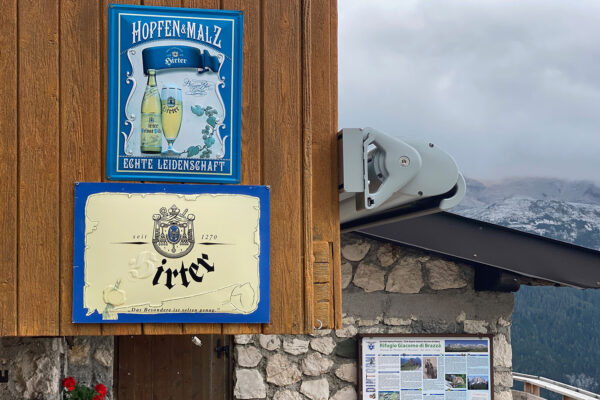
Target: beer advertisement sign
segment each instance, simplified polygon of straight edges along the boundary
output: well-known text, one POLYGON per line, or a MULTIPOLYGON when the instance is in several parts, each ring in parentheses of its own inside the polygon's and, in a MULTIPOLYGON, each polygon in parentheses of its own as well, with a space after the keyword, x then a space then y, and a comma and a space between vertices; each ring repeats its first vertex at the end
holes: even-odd
POLYGON ((109 5, 109 90, 107 134, 107 178, 114 180, 143 180, 236 183, 240 181, 241 125, 242 15, 241 11, 203 10, 122 5, 109 5))
POLYGON ((115 323, 150 322, 269 323, 269 188, 264 186, 127 184, 111 183, 75 183, 74 285, 73 321, 77 323, 115 323))

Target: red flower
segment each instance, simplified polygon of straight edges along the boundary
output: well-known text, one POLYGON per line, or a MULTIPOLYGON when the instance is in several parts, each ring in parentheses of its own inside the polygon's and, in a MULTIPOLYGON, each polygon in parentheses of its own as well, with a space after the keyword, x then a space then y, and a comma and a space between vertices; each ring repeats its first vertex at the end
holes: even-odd
MULTIPOLYGON (((98 393, 100 397, 99 398, 100 400, 104 398, 107 392, 107 388, 102 384, 97 384, 94 388, 97 393, 98 393)), ((94 398, 94 400, 98 400, 96 399, 94 398)))
POLYGON ((67 377, 62 380, 62 383, 63 387, 70 391, 73 391, 75 387, 76 383, 76 380, 72 377, 67 377))

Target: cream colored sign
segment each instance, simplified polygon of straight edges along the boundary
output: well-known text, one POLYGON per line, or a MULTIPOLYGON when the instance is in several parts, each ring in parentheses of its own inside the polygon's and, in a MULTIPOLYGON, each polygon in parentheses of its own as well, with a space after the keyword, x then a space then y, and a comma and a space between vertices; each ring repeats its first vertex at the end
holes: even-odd
POLYGON ((85 260, 83 305, 89 315, 98 311, 104 320, 113 320, 122 314, 208 313, 250 314, 258 308, 260 288, 259 265, 260 244, 259 227, 260 207, 259 198, 240 194, 195 194, 189 195, 166 193, 92 193, 85 204, 85 260))

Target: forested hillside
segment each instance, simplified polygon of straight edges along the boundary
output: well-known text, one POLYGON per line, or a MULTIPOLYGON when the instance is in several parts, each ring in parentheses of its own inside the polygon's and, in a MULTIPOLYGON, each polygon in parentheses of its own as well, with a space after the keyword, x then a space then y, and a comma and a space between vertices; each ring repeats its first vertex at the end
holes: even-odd
POLYGON ((600 292, 595 290, 581 290, 572 288, 538 287, 521 286, 516 295, 512 329, 513 369, 519 372, 542 376, 597 392, 600 386, 600 292))

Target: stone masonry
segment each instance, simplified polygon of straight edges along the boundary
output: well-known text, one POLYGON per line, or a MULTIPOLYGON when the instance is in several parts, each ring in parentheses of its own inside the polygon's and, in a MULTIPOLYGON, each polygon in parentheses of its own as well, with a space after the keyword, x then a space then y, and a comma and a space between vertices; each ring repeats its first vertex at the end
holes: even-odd
POLYGON ((494 400, 512 400, 512 353, 510 343, 510 328, 513 305, 513 293, 477 292, 473 289, 474 270, 471 266, 450 261, 425 252, 366 239, 354 234, 342 235, 343 328, 338 330, 320 330, 311 335, 239 335, 235 337, 235 399, 312 400, 357 400, 357 335, 373 333, 454 333, 493 334, 494 400))
POLYGON ((62 337, 55 338, 0 338, 0 371, 8 371, 8 383, 0 383, 0 400, 57 400, 61 398, 61 380, 66 377, 72 376, 80 383, 86 384, 92 387, 98 383, 104 384, 108 389, 107 399, 112 399, 113 367, 113 356, 114 350, 113 337, 75 337, 70 344, 62 337))

